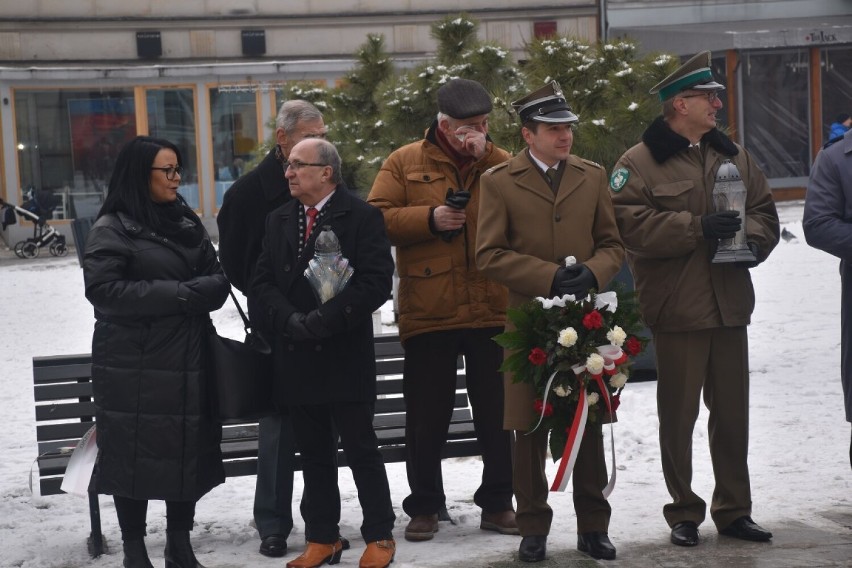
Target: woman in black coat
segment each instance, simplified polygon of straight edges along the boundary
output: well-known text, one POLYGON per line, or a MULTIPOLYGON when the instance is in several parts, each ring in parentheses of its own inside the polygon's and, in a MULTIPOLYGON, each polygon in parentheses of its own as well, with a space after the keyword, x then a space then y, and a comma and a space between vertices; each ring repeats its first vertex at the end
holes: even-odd
POLYGON ((141 136, 126 144, 118 155, 105 200, 87 240, 83 266, 86 297, 94 306, 96 320, 92 345, 93 366, 92 371, 99 453, 95 481, 97 492, 113 495, 122 536, 125 568, 152 568, 144 543, 148 499, 166 500, 167 517, 166 568, 203 568, 195 558, 189 540, 197 499, 225 480, 220 451, 221 428, 212 415, 206 337, 210 323, 209 313, 222 307, 230 289, 202 222, 177 192, 181 177, 181 157, 178 148, 169 141, 141 136))

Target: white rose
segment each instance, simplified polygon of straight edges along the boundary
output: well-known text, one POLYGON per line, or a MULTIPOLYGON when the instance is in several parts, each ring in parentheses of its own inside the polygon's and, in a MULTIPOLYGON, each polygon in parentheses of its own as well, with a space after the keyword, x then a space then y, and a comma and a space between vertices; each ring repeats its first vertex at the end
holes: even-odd
POLYGON ((588 394, 587 401, 588 406, 591 406, 597 403, 599 399, 599 394, 595 392, 593 392, 588 394))
POLYGON ((556 395, 560 397, 565 397, 571 394, 572 390, 571 387, 563 386, 558 384, 553 390, 556 395))
POLYGON ((578 336, 576 331, 573 327, 569 327, 564 329, 559 332, 558 341, 559 344, 565 347, 571 347, 576 343, 578 336))
POLYGON ((626 383, 628 379, 627 375, 619 372, 610 378, 609 383, 612 387, 617 389, 623 387, 626 383))
POLYGON ((600 374, 603 370, 605 362, 603 357, 596 353, 589 355, 586 361, 586 367, 589 373, 596 375, 600 374))
POLYGON ((626 332, 620 327, 616 325, 607 333, 607 339, 614 345, 621 347, 626 339, 626 332))
POLYGON ((570 267, 575 265, 577 262, 576 257, 572 256, 566 256, 564 262, 566 267, 570 267))

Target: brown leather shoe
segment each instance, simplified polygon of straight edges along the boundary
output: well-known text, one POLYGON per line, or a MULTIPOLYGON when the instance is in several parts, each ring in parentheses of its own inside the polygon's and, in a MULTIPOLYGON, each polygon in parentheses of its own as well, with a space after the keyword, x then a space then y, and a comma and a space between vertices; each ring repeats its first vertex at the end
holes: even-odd
POLYGON ((359 562, 359 568, 387 568, 394 560, 396 545, 393 539, 369 542, 359 562))
POLYGON ((336 543, 330 544, 308 542, 305 551, 299 556, 286 564, 286 568, 315 568, 327 563, 330 565, 337 564, 340 560, 343 548, 339 539, 336 543))
POLYGON ((430 515, 416 515, 412 517, 405 530, 405 539, 411 541, 422 541, 431 540, 436 532, 438 532, 438 514, 430 515))
POLYGON ((483 511, 481 518, 481 523, 480 528, 483 530, 495 531, 505 535, 520 535, 519 530, 516 522, 515 511, 510 509, 500 512, 490 513, 483 511))

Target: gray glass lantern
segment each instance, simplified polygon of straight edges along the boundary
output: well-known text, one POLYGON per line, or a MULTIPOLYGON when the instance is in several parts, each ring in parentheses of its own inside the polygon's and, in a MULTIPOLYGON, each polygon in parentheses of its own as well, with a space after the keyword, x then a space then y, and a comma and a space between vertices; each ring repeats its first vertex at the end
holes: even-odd
POLYGON ((714 188, 712 194, 714 205, 716 211, 738 211, 742 224, 740 229, 731 239, 719 239, 716 253, 712 259, 712 263, 755 262, 756 258, 747 245, 746 236, 746 213, 745 208, 747 191, 737 168, 731 160, 725 160, 721 165, 716 175, 714 188))
POLYGON ((328 226, 324 226, 317 238, 314 245, 315 253, 304 273, 320 303, 325 303, 339 293, 346 285, 354 272, 354 268, 349 265, 349 260, 342 255, 339 241, 333 230, 328 226))

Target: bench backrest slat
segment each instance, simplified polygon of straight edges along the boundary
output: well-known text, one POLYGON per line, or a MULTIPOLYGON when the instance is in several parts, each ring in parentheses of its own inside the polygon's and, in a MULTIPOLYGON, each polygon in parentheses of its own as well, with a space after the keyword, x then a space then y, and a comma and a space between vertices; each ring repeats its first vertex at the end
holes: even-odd
MULTIPOLYGON (((91 356, 85 354, 33 358, 34 395, 41 495, 61 494, 60 485, 70 454, 69 448, 73 448, 93 424, 95 411, 91 383, 91 356)), ((405 403, 402 397, 403 385, 404 351, 396 334, 375 336, 377 375, 377 395, 374 424, 381 451, 386 462, 405 461, 405 403)), ((223 424, 222 445, 223 459, 227 476, 255 475, 256 469, 258 426, 256 420, 223 424)), ((472 424, 472 413, 467 398, 463 359, 459 356, 454 407, 443 457, 475 455, 480 453, 472 424)), ((341 449, 338 457, 340 466, 347 464, 341 449)))

